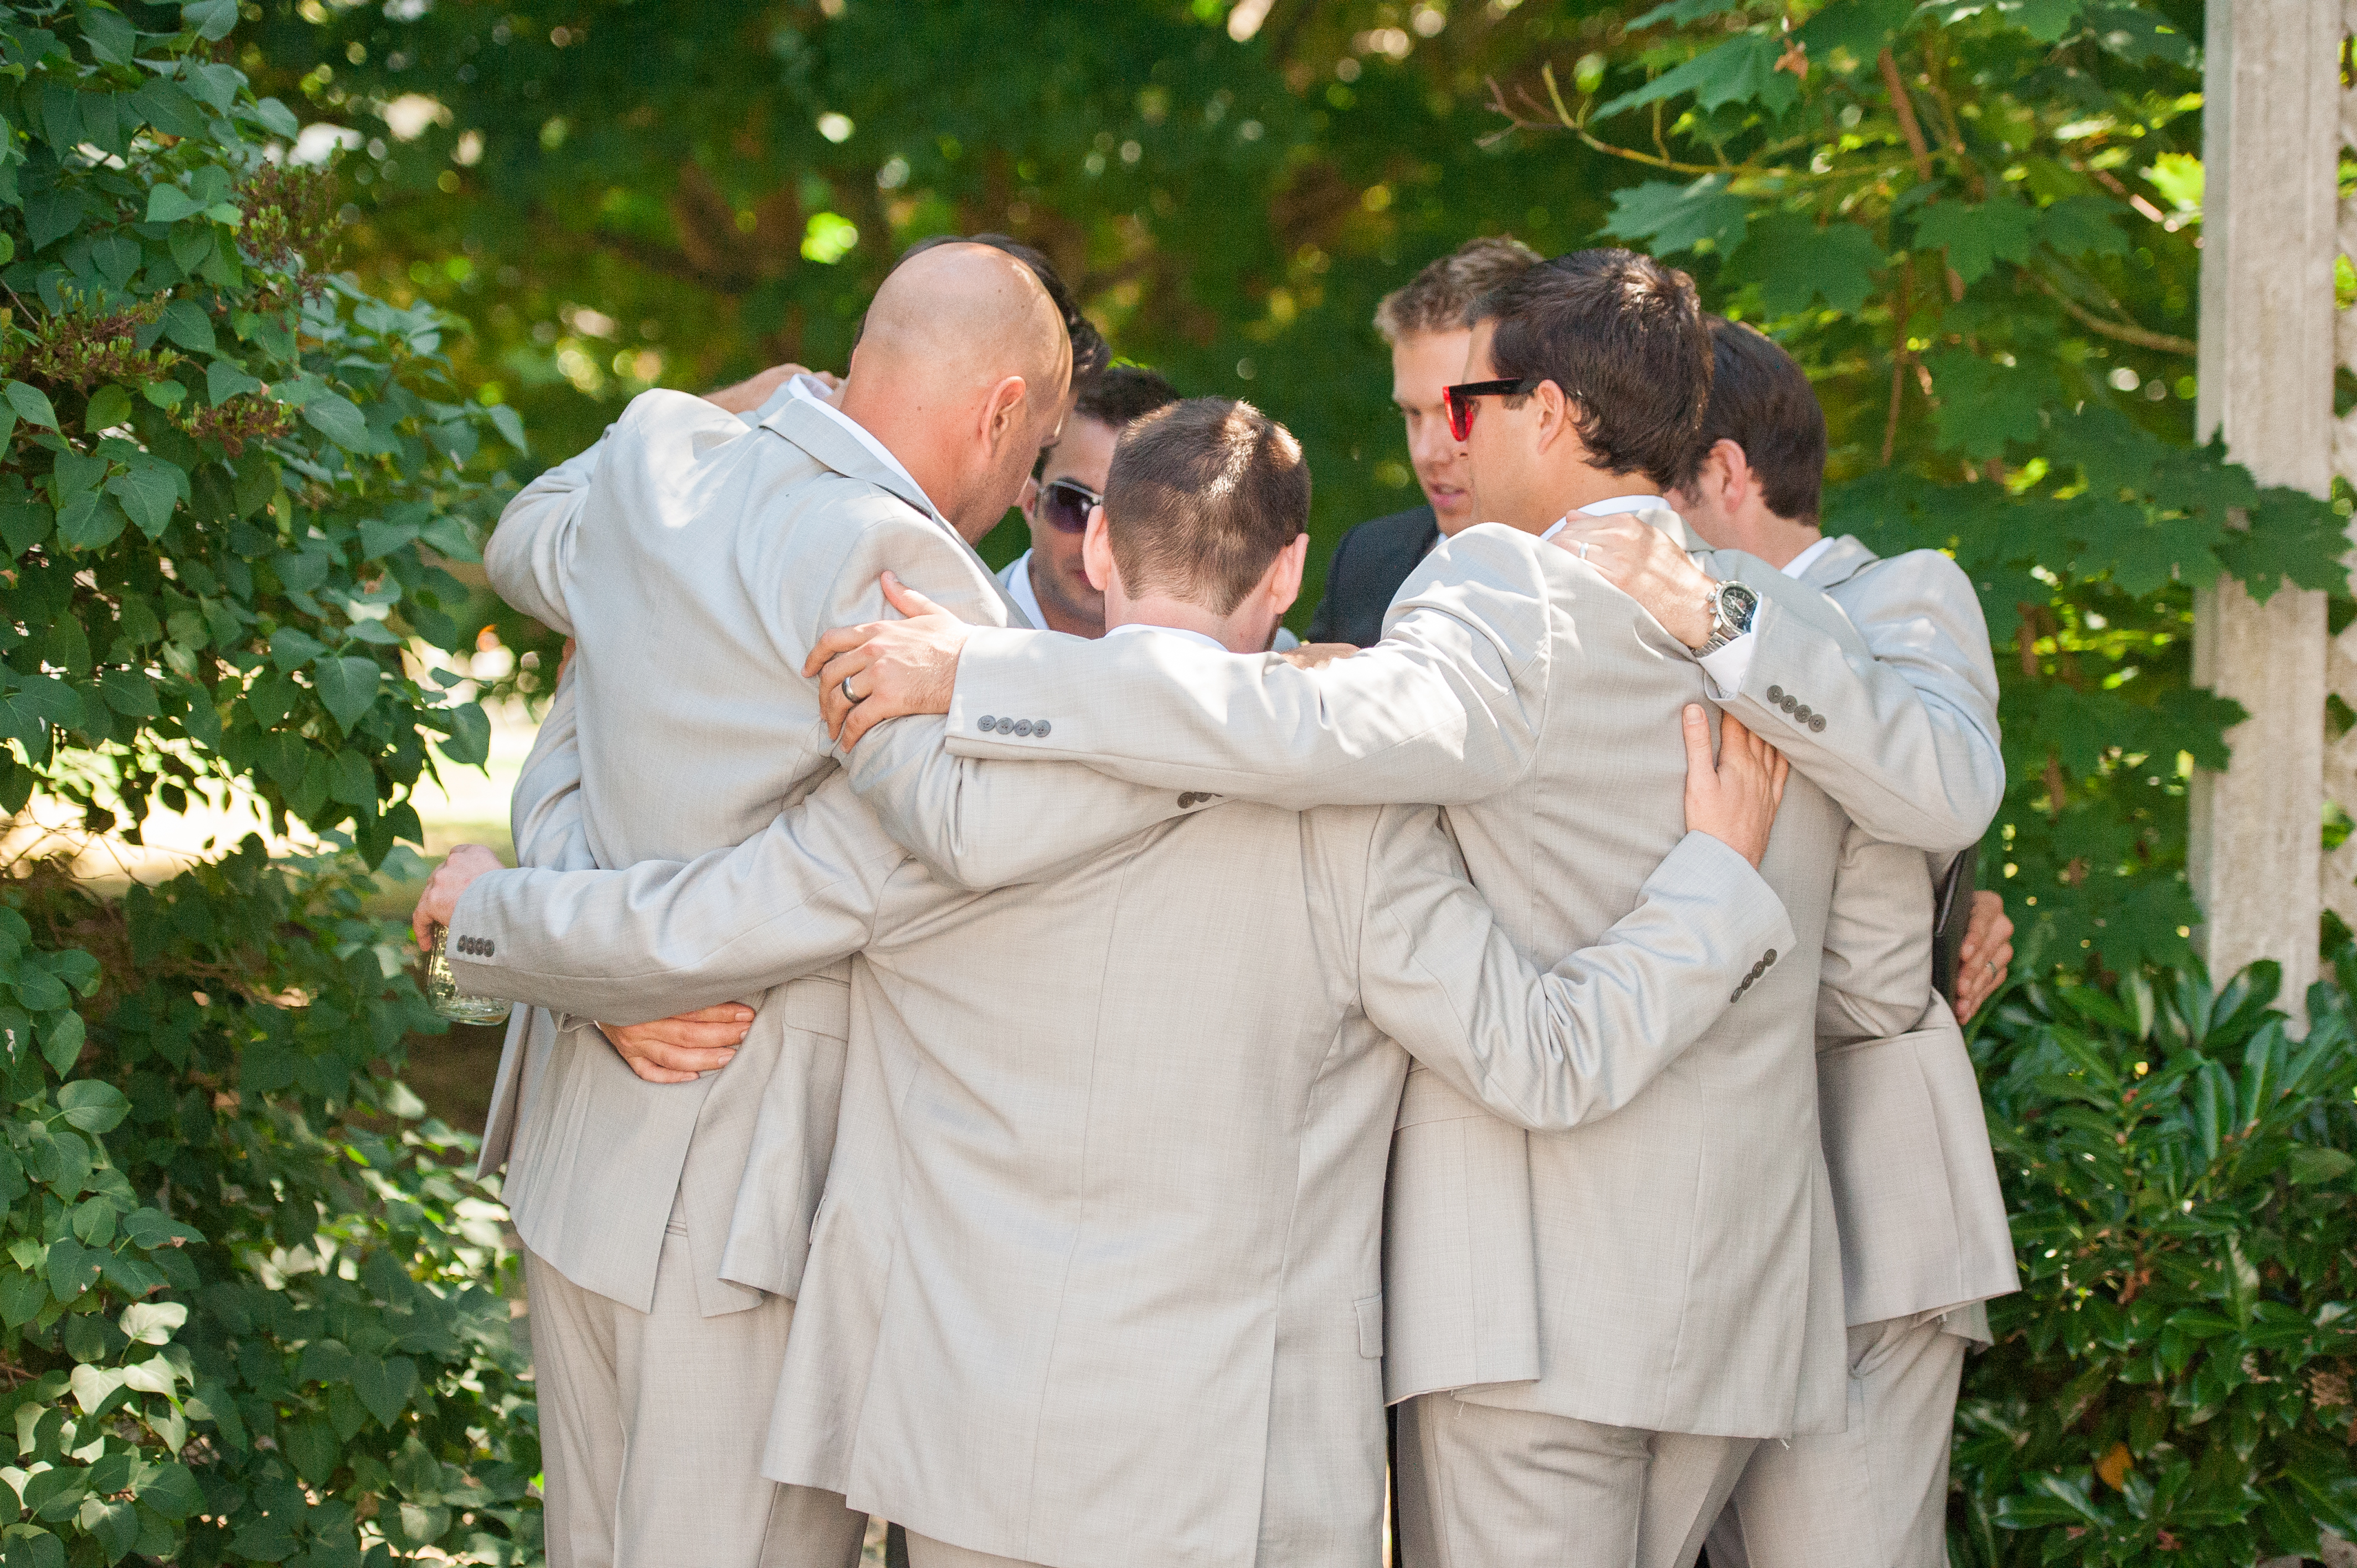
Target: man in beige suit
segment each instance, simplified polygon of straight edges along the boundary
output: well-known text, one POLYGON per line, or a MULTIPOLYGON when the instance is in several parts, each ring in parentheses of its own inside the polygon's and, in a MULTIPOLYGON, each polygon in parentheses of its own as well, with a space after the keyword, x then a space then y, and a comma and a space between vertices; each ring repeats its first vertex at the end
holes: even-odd
MULTIPOLYGON (((1907 1034, 1881 1037, 1845 1003, 1833 953, 1865 950, 1872 933, 1828 944, 1828 984, 1819 1011, 1819 1115, 1842 1236, 1850 1350, 1850 1415, 1846 1430, 1757 1452, 1708 1545, 1714 1568, 1939 1568, 1944 1561, 1949 1443, 1961 1365, 1968 1342, 1987 1343, 1985 1300, 2018 1289, 2014 1256, 1974 1070, 1953 1010, 1930 993, 1931 908, 1913 898, 1917 918, 1888 928, 1883 970, 1910 978, 1923 1015, 1907 1034)), ((1672 498, 1697 533, 1824 590, 1857 627, 1878 659, 1993 732, 1996 682, 1977 599, 1955 563, 1933 551, 1880 560, 1853 538, 1825 538, 1816 522, 1826 444, 1824 418, 1803 372, 1781 349, 1752 328, 1714 317, 1715 371, 1698 473, 1672 498)), ((1849 880, 1876 874, 1878 857, 1854 828, 1835 888, 1837 918, 1849 880)), ((1911 896, 1914 868, 1895 865, 1911 896)))
MULTIPOLYGON (((1458 408, 1483 523, 1446 541, 1403 585, 1383 643, 1318 671, 1135 639, 1092 645, 984 630, 967 638, 936 616, 848 631, 823 640, 829 683, 850 681, 852 741, 870 711, 946 711, 950 749, 962 755, 1066 758, 1144 782, 1300 807, 1324 802, 1439 801, 1503 928, 1524 955, 1544 959, 1609 929, 1678 832, 1669 803, 1682 760, 1659 739, 1662 715, 1703 694, 1704 671, 1656 619, 1543 535, 1579 508, 1631 512, 1718 565, 1659 498, 1688 465, 1707 385, 1709 345, 1688 280, 1629 252, 1596 251, 1537 265, 1480 306, 1458 408)), ((1403 1402, 1404 1534, 1415 1561, 1458 1565, 1689 1563, 1756 1442, 1841 1425, 1846 1385, 1838 1243, 1815 1123, 1813 1015, 1843 811, 1796 774, 1761 869, 1792 918, 1796 945, 1761 955, 1737 990, 1748 998, 1612 1117, 1566 1133, 1534 1134, 1491 1114, 1437 1073, 1411 1074, 1394 1144, 1386 1272, 1387 1391, 1403 1402)), ((940 854, 933 822, 877 800, 887 828, 940 854)))
MULTIPOLYGON (((688 855, 747 838, 834 767, 800 659, 819 630, 869 604, 884 564, 937 587, 959 611, 1002 626, 1010 608, 967 542, 1000 518, 1062 415, 1071 352, 1058 311, 1028 267, 995 249, 952 244, 911 258, 879 290, 837 410, 805 397, 773 398, 756 424, 737 406, 662 391, 640 396, 592 451, 546 474, 511 505, 486 555, 495 585, 510 602, 579 640, 565 715, 577 735, 579 827, 560 864, 628 865, 651 855, 688 855)), ((550 1558, 565 1565, 845 1563, 856 1560, 863 1521, 836 1498, 770 1484, 757 1461, 838 1108, 848 983, 840 969, 799 981, 768 998, 742 1049, 717 1073, 639 1075, 575 1008, 527 1033, 503 1086, 511 1132, 505 1194, 526 1245, 548 1483, 550 1558)))
MULTIPOLYGON (((1382 1508, 1380 1219, 1385 1159, 1408 1062, 1512 1124, 1559 1131, 1612 1117, 1703 1032, 1747 1005, 1764 956, 1796 936, 1755 870, 1775 811, 1775 769, 1737 725, 1715 771, 1702 709, 1689 708, 1683 746, 1685 825, 1609 930, 1542 976, 1500 931, 1428 807, 1291 812, 1189 800, 1188 819, 1135 835, 1040 882, 975 897, 929 878, 833 783, 753 844, 691 865, 577 875, 497 873, 469 886, 452 915, 463 986, 631 1016, 744 993, 855 950, 856 1029, 843 1126, 788 1351, 768 1468, 909 1523, 915 1563, 1361 1564, 1374 1557, 1382 1508)), ((1087 548, 1119 638, 1258 649, 1298 586, 1308 478, 1290 436, 1246 406, 1207 398, 1146 418, 1125 438, 1087 548)), ((969 811, 977 793, 1017 782, 979 814, 1038 831, 1067 808, 1076 768, 947 758, 934 722, 874 739, 854 755, 856 787, 905 811, 969 811)))

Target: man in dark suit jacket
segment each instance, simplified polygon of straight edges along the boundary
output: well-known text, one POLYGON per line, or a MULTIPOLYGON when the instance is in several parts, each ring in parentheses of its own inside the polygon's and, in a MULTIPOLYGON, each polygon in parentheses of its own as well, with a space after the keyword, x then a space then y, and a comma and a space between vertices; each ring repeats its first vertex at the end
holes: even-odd
POLYGON ((1445 406, 1445 388, 1461 380, 1470 335, 1463 316, 1474 299, 1518 275, 1539 257, 1519 242, 1503 236, 1478 238, 1425 267, 1409 284, 1381 300, 1374 323, 1392 348, 1394 399, 1405 424, 1411 460, 1427 504, 1361 523, 1345 534, 1328 561, 1323 596, 1310 622, 1308 640, 1367 646, 1380 639, 1383 619, 1401 582, 1442 536, 1454 534, 1475 521, 1465 449, 1449 434, 1445 406))

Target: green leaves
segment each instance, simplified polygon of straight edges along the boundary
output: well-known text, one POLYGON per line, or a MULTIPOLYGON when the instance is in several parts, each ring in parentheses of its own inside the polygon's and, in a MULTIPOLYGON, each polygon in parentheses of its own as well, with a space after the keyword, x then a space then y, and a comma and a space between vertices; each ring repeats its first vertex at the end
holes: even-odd
POLYGON ((315 683, 323 703, 346 732, 352 729, 375 701, 382 672, 375 660, 362 657, 320 657, 313 665, 315 683))
POLYGON ((1775 69, 1784 46, 1772 35, 1764 31, 1746 32, 1597 107, 1596 117, 1601 121, 1653 102, 1673 100, 1692 91, 1697 107, 1706 113, 1732 102, 1757 102, 1770 117, 1780 115, 1799 98, 1799 82, 1791 75, 1775 69))
POLYGON ((1923 209, 1916 225, 1915 244, 1925 249, 1944 249, 1952 267, 1968 285, 1987 274, 1998 260, 2021 261, 2029 254, 2038 225, 2036 210, 2016 200, 1997 199, 1974 205, 1940 201, 1923 209))
POLYGON ((1652 241, 1651 249, 1663 255, 1675 254, 1706 242, 1727 251, 1743 242, 1750 201, 1730 192, 1723 176, 1705 176, 1684 186, 1655 181, 1615 192, 1613 214, 1602 232, 1631 241, 1652 241))

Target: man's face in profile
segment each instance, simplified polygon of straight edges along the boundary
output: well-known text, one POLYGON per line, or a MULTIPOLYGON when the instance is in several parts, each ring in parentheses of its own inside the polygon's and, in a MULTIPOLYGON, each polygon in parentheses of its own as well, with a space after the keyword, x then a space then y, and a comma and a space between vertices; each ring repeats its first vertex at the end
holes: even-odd
POLYGON ((1465 449, 1449 434, 1444 399, 1445 388, 1461 379, 1471 334, 1467 328, 1408 333, 1393 344, 1394 399, 1403 416, 1414 472, 1444 535, 1453 535, 1475 521, 1473 495, 1465 449))
POLYGON ((1088 503, 1071 488, 1074 484, 1101 498, 1107 483, 1118 430, 1096 419, 1077 413, 1065 422, 1060 441, 1046 452, 1039 479, 1026 488, 1021 505, 1031 536, 1033 587, 1049 618, 1093 627, 1083 635, 1102 635, 1105 607, 1102 592, 1089 584, 1082 564, 1082 530, 1060 527, 1061 521, 1076 521, 1084 527, 1088 503))

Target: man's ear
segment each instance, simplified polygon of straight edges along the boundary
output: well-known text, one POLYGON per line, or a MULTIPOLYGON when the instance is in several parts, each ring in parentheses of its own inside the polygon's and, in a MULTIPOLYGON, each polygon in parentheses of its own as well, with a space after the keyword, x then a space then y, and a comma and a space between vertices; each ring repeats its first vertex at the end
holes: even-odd
POLYGON ((1277 553, 1264 579, 1264 586, 1273 609, 1280 616, 1289 609, 1299 596, 1306 568, 1306 557, 1309 541, 1308 533, 1298 534, 1277 553))
POLYGON ((1578 446, 1577 433, 1573 424, 1571 401, 1557 383, 1546 380, 1530 394, 1538 410, 1537 451, 1550 453, 1559 442, 1567 438, 1578 446))
POLYGON ((1118 568, 1112 551, 1103 505, 1098 504, 1091 508, 1082 540, 1082 563, 1084 574, 1092 586, 1101 592, 1108 592, 1118 580, 1118 568))
POLYGON ((1041 488, 1038 477, 1027 478, 1017 501, 1017 509, 1022 512, 1028 522, 1036 524, 1038 521, 1037 511, 1041 488))
POLYGON ((1005 377, 993 387, 984 406, 981 433, 986 446, 994 451, 1000 450, 1010 438, 1028 438, 1029 433, 1024 417, 1028 387, 1021 375, 1005 377))
POLYGON ((1745 502, 1759 489, 1759 478, 1750 466, 1745 449, 1733 439, 1723 437, 1714 443, 1705 458, 1706 481, 1715 480, 1721 507, 1727 517, 1738 516, 1745 502))

